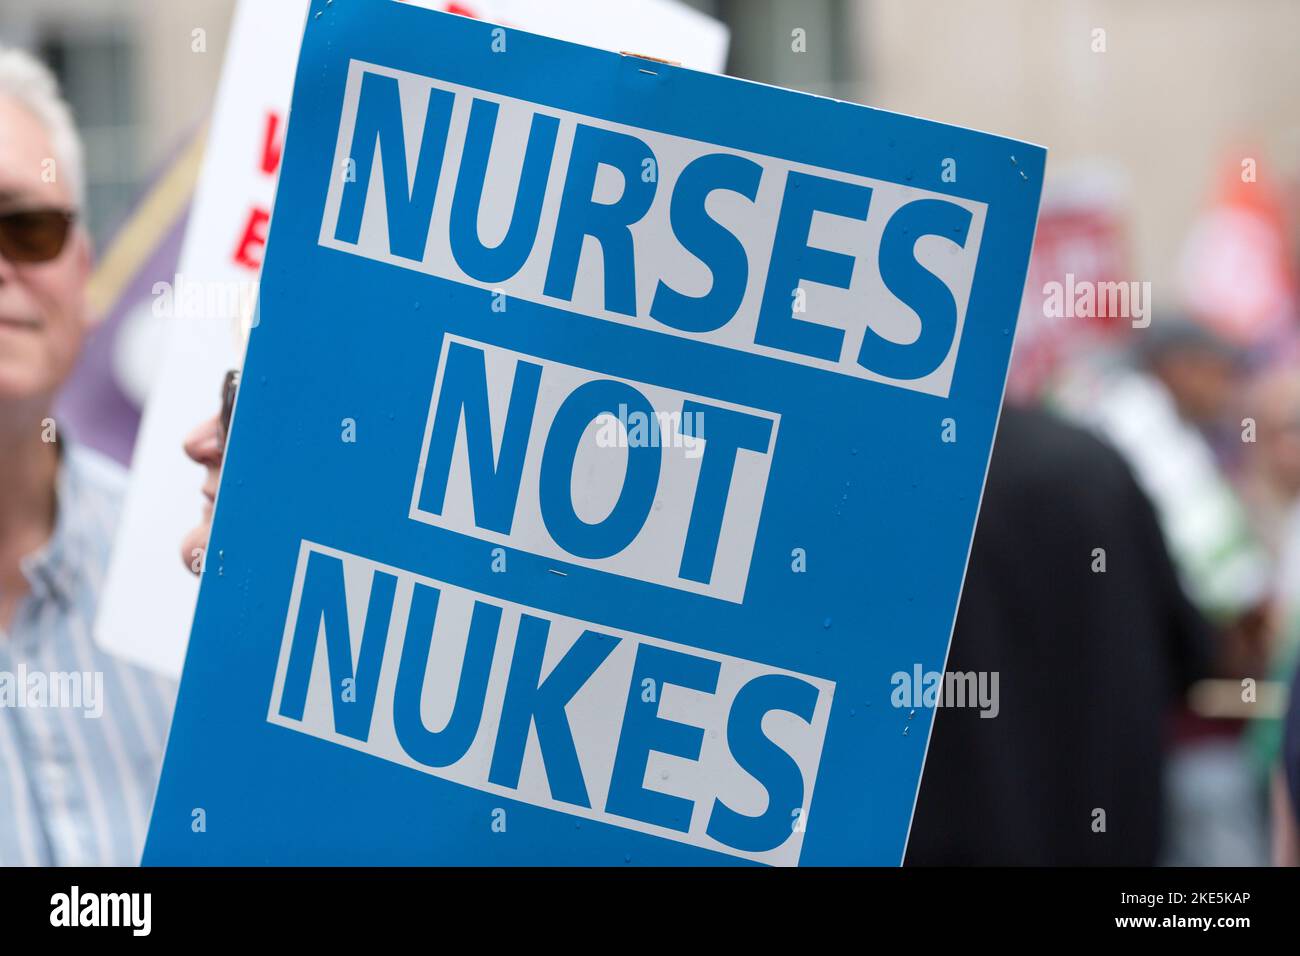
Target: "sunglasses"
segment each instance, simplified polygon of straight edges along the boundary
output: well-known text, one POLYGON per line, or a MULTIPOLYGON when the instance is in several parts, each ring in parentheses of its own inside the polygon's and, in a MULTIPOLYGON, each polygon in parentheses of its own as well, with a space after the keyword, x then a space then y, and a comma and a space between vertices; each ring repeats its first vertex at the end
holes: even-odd
POLYGON ((231 369, 225 375, 221 393, 220 434, 220 441, 223 451, 228 437, 240 376, 239 370, 231 369))
POLYGON ((48 262, 58 257, 64 249, 77 215, 69 210, 54 208, 41 208, 12 211, 0 214, 0 255, 14 263, 29 264, 48 262))

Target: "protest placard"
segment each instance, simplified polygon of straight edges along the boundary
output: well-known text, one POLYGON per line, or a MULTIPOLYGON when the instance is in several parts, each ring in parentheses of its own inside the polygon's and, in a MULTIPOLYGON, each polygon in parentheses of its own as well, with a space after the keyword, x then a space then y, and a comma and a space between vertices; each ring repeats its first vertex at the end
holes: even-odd
POLYGON ((996 424, 1046 157, 1039 146, 578 45, 380 0, 318 1, 307 22, 264 272, 197 614, 145 856, 146 863, 898 863, 902 856, 934 711, 890 706, 892 673, 942 671, 996 424))

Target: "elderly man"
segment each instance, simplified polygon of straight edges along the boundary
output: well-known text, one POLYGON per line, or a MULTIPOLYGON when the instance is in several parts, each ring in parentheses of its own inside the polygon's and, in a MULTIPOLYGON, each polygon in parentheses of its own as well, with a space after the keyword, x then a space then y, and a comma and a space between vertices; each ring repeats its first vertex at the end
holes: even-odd
POLYGON ((174 696, 174 686, 102 653, 91 638, 92 623, 120 501, 122 478, 119 468, 71 441, 51 415, 55 394, 74 366, 89 324, 85 291, 92 257, 88 237, 78 221, 83 189, 79 139, 51 73, 25 53, 0 48, 0 865, 132 865, 138 863, 174 696))

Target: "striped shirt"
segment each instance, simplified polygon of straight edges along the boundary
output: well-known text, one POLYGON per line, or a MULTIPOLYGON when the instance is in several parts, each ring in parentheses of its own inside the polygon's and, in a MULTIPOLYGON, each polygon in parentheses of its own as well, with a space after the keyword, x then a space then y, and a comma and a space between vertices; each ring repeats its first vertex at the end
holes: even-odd
POLYGON ((17 609, 8 631, 0 630, 0 865, 135 865, 139 862, 176 690, 175 683, 121 661, 101 650, 92 639, 92 626, 122 497, 124 476, 119 467, 93 451, 63 443, 57 488, 57 514, 54 531, 46 546, 21 561, 30 590, 17 609))

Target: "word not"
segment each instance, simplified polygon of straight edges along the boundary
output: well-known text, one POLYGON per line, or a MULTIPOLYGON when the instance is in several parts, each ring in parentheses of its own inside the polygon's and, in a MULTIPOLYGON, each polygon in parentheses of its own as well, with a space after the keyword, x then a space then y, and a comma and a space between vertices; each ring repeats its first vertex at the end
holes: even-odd
POLYGON ((409 518, 537 554, 735 602, 743 600, 779 422, 775 414, 590 371, 449 335, 444 337, 409 518), (690 452, 675 453, 663 444, 610 438, 610 431, 638 422, 658 421, 661 416, 709 424, 708 437, 692 435, 690 452))
POLYGON ((1046 318, 1119 318, 1131 319, 1133 328, 1146 328, 1151 322, 1151 283, 1134 281, 1127 282, 1076 280, 1074 273, 1066 273, 1065 282, 1051 281, 1043 285, 1043 313, 1046 318))
POLYGON ((986 206, 970 200, 615 123, 353 60, 349 72, 319 242, 324 246, 595 317, 944 396, 951 381, 980 243, 986 206))
POLYGON ((896 708, 980 707, 980 718, 995 718, 1000 711, 999 694, 999 672, 922 672, 921 664, 915 664, 912 673, 899 671, 891 675, 891 703, 896 708))
POLYGON ((25 664, 19 664, 17 672, 0 671, 0 707, 39 709, 49 708, 81 710, 83 718, 97 719, 103 715, 103 672, 53 672, 29 671, 25 664))
POLYGON ((835 685, 821 679, 514 604, 308 542, 302 542, 268 715, 268 721, 488 793, 742 857, 788 866, 797 863, 804 833, 790 821, 807 818, 835 685))
POLYGON ((68 893, 56 893, 51 898, 50 924, 55 927, 131 927, 135 936, 148 936, 151 931, 151 892, 115 893, 81 893, 77 885, 73 885, 68 893))

